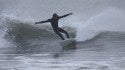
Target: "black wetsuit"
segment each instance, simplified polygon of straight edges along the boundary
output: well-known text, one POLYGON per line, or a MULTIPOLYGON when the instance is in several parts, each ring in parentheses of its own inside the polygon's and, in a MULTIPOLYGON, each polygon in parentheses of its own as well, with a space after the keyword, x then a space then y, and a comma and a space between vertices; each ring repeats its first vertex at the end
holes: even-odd
POLYGON ((50 22, 55 33, 61 37, 62 40, 66 40, 63 37, 61 33, 65 33, 67 37, 67 38, 70 38, 68 34, 67 31, 64 30, 64 29, 61 28, 58 26, 58 23, 60 18, 63 18, 66 17, 72 14, 72 13, 66 14, 67 15, 59 16, 56 13, 55 14, 54 13, 52 18, 45 21, 36 22, 35 24, 38 24, 38 23, 46 23, 46 22, 50 22), (62 32, 60 33, 60 32, 62 32))

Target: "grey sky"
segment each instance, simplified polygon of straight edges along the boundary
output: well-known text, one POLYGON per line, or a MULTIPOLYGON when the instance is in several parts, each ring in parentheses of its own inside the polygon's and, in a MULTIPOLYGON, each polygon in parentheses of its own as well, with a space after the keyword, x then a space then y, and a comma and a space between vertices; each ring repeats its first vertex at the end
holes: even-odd
POLYGON ((44 16, 45 18, 49 18, 47 17, 53 14, 51 13, 57 12, 55 13, 61 14, 61 15, 66 13, 71 12, 85 16, 86 15, 91 16, 96 14, 110 7, 121 8, 121 9, 125 9, 125 0, 0 0, 0 11, 1 11, 5 9, 12 9, 13 11, 19 9, 21 9, 19 10, 23 13, 20 15, 25 15, 23 14, 24 12, 28 13, 28 15, 36 17, 39 17, 44 16))

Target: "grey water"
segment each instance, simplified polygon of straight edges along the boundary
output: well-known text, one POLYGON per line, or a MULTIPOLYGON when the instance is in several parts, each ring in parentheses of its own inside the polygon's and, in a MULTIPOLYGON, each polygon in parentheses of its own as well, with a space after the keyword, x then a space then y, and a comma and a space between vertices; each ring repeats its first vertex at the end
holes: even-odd
POLYGON ((34 0, 12 0, 14 1, 6 0, 0 0, 0 70, 124 70, 125 68, 125 27, 124 29, 125 23, 125 12, 124 14, 125 9, 124 4, 125 6, 125 1, 123 0, 67 0, 34 0), (70 12, 73 12, 73 15, 60 20, 59 25, 61 27, 67 31, 68 31, 70 36, 76 40, 76 44, 65 47, 61 46, 59 42, 61 42, 61 40, 53 31, 49 23, 38 25, 33 24, 38 21, 45 20, 48 18, 51 18, 52 14, 55 13, 62 15, 70 12))

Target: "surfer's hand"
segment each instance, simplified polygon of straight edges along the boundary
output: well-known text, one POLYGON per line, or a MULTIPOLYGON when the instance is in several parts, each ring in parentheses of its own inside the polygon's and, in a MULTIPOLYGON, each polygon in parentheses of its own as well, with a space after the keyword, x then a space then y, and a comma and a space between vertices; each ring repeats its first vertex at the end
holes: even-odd
POLYGON ((38 24, 38 22, 34 23, 37 24, 38 24))
POLYGON ((69 13, 71 15, 74 13, 71 13, 73 12, 69 13))

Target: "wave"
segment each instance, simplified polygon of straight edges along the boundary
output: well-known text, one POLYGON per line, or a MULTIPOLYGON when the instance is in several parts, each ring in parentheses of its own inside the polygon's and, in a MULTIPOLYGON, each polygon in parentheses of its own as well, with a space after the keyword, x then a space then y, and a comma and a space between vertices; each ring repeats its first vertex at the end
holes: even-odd
POLYGON ((107 41, 113 40, 111 41, 115 40, 113 41, 118 40, 124 40, 125 42, 125 32, 121 32, 111 31, 104 31, 106 32, 102 32, 98 34, 94 37, 93 38, 88 40, 88 41, 93 40, 98 40, 96 39, 105 40, 109 40, 107 41))
POLYGON ((107 9, 100 13, 88 19, 85 23, 81 25, 77 25, 77 29, 76 38, 78 41, 84 41, 90 39, 91 39, 97 35, 103 32, 108 31, 124 32, 125 32, 124 25, 125 27, 124 21, 125 23, 124 17, 125 19, 125 14, 123 10, 116 8, 110 8, 108 9, 107 9))
POLYGON ((35 27, 31 25, 23 23, 17 23, 19 24, 15 23, 11 23, 10 21, 11 25, 9 27, 6 37, 9 38, 10 37, 14 37, 15 39, 19 39, 19 40, 23 39, 27 39, 25 40, 30 39, 44 37, 48 37, 48 38, 53 36, 54 34, 46 29, 42 29, 42 28, 35 27))
MULTIPOLYGON (((107 31, 116 31, 118 32, 123 31, 124 33, 124 18, 125 16, 122 10, 116 9, 112 8, 114 9, 109 9, 99 14, 94 16, 89 19, 83 24, 82 24, 83 22, 78 20, 78 21, 72 19, 76 19, 78 17, 74 17, 67 20, 68 23, 74 23, 72 24, 67 24, 67 26, 63 26, 63 28, 67 30, 69 32, 70 36, 74 38, 78 41, 84 41, 92 39, 99 35, 101 33, 107 31), (75 24, 76 23, 78 24, 75 24)), ((58 36, 53 32, 52 28, 48 25, 42 25, 38 26, 38 25, 35 26, 32 19, 32 22, 30 19, 29 21, 25 20, 23 22, 22 18, 20 21, 20 18, 16 17, 12 17, 12 15, 4 14, 4 15, 1 16, 5 16, 0 18, 0 21, 2 21, 0 25, 3 29, 4 34, 2 35, 1 40, 4 38, 4 39, 15 42, 22 42, 22 41, 24 42, 28 40, 41 38, 42 39, 50 39, 52 38, 57 39, 58 36)))
MULTIPOLYGON (((45 40, 50 39, 54 38, 53 39, 58 37, 59 38, 53 31, 51 27, 52 26, 46 25, 37 26, 39 25, 34 26, 36 25, 31 23, 33 22, 26 22, 15 19, 9 18, 11 17, 6 17, 6 19, 5 17, 3 22, 4 24, 4 25, 0 27, 2 27, 4 31, 3 31, 4 33, 2 37, 3 38, 7 40, 8 41, 10 41, 16 43, 25 42, 29 40, 35 39, 39 39, 39 37, 42 41, 42 39, 45 40), (5 30, 6 28, 6 32, 5 30)), ((72 37, 75 37, 75 32, 73 28, 67 27, 62 27, 65 29, 69 32, 72 37)), ((1 18, 3 19, 3 17, 1 18)))
MULTIPOLYGON (((9 46, 20 45, 22 46, 23 44, 26 48, 26 46, 32 46, 31 43, 30 45, 26 42, 28 41, 32 42, 33 44, 33 42, 38 40, 34 40, 35 39, 45 40, 46 38, 46 40, 50 40, 51 43, 51 40, 49 39, 54 38, 52 39, 56 40, 58 36, 54 33, 51 27, 47 25, 35 26, 31 24, 28 24, 31 22, 23 22, 18 20, 14 20, 9 18, 10 19, 6 19, 4 22, 6 26, 4 26, 5 28, 5 30, 3 29, 2 28, 3 32, 1 32, 3 35, 0 34, 1 38, 0 36, 0 42, 2 42, 1 46, 4 47, 5 44, 8 44, 9 46), (30 41, 31 40, 32 40, 34 41, 30 41)), ((125 34, 124 32, 110 31, 101 31, 95 32, 90 30, 91 33, 90 33, 87 31, 86 31, 88 34, 88 37, 87 37, 87 34, 86 36, 87 40, 80 42, 83 44, 81 45, 86 44, 90 43, 93 44, 94 40, 96 42, 100 42, 100 41, 104 42, 106 41, 121 40, 125 40, 125 34), (92 38, 88 38, 89 37, 90 37, 92 38)), ((66 26, 62 27, 67 30, 70 34, 72 37, 76 37, 77 32, 72 28, 70 27, 64 27, 66 26)), ((38 44, 39 43, 35 43, 33 46, 37 46, 38 44)), ((83 40, 83 37, 85 37, 83 34, 82 36, 80 36, 83 40)), ((41 44, 39 45, 40 47, 41 45, 41 44)), ((45 41, 47 42, 49 41, 45 41)), ((78 42, 79 44, 79 41, 78 42)))
POLYGON ((116 48, 120 47, 118 48, 123 47, 124 47, 125 39, 125 32, 110 31, 104 31, 106 32, 102 32, 98 34, 92 38, 84 41, 77 42, 77 47, 80 48, 87 48, 94 47, 95 49, 99 49, 100 52, 100 50, 103 51, 100 49, 105 48, 111 49, 116 48))

